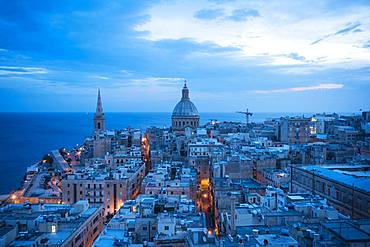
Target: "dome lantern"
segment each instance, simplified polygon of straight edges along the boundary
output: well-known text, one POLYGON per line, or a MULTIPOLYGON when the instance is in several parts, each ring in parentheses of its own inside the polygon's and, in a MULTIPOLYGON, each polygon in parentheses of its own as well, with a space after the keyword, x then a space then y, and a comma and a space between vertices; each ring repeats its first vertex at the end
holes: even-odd
POLYGON ((189 88, 188 90, 186 83, 186 79, 184 82, 184 86, 182 90, 182 99, 190 99, 189 94, 189 88))

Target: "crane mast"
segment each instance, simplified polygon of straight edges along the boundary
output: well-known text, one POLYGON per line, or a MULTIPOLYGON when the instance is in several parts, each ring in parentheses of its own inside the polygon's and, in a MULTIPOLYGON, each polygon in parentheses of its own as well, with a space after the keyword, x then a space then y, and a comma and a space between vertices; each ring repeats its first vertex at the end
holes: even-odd
POLYGON ((237 111, 237 113, 242 114, 244 114, 246 118, 246 122, 248 126, 250 118, 253 114, 253 113, 249 111, 249 109, 247 108, 246 111, 237 111))

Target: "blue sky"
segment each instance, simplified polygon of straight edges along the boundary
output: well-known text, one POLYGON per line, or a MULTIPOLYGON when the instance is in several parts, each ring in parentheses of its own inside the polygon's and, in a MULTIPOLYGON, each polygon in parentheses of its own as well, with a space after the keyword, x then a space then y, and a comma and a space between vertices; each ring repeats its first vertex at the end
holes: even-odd
POLYGON ((228 112, 248 108, 256 112, 356 112, 360 109, 370 109, 370 1, 240 1, 204 0, 162 1, 86 1, 74 0, 54 1, 0 0, 0 111, 63 111, 95 111, 97 88, 101 88, 104 111, 170 112, 179 99, 183 80, 187 79, 191 92, 190 96, 201 112, 228 112))

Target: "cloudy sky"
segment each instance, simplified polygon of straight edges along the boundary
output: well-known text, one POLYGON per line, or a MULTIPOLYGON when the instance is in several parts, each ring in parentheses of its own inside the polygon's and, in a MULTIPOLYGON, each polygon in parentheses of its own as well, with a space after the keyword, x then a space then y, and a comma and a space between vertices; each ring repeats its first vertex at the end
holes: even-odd
POLYGON ((101 89, 105 111, 170 112, 179 98, 183 81, 187 79, 191 92, 190 96, 201 112, 228 112, 248 108, 256 112, 356 112, 360 109, 370 109, 370 1, 290 1, 224 1, 220 0, 146 1, 99 1, 65 0, 61 1, 23 0, 0 0, 0 111, 95 111, 97 87, 101 89))

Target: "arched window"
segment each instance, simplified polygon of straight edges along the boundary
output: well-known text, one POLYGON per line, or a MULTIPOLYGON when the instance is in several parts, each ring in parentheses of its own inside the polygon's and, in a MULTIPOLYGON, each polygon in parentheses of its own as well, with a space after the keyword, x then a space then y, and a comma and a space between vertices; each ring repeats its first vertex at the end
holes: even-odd
POLYGON ((101 129, 101 123, 99 122, 96 124, 98 125, 98 129, 101 129))

